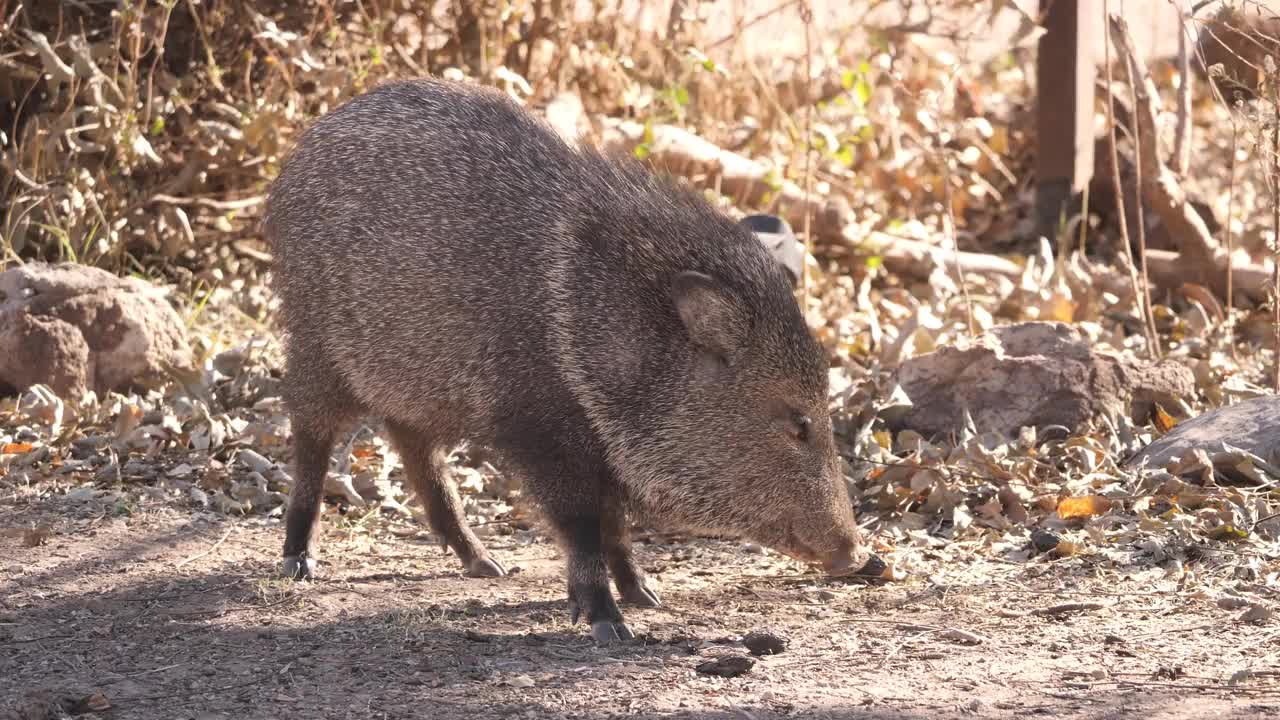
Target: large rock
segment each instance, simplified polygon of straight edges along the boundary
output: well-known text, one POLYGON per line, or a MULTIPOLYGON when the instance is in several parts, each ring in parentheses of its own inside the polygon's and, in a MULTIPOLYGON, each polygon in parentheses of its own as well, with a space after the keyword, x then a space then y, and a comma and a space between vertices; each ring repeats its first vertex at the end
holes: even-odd
POLYGON ((897 429, 913 429, 928 437, 961 429, 964 409, 969 411, 979 432, 995 431, 1012 437, 1023 426, 1061 425, 1074 430, 1092 418, 1108 413, 1125 414, 1142 423, 1150 416, 1153 401, 1172 408, 1178 398, 1190 397, 1196 387, 1191 369, 1169 360, 1153 364, 1093 350, 1088 338, 1079 328, 1063 323, 1033 322, 997 327, 964 346, 945 347, 903 362, 895 377, 914 405, 890 423, 897 429))
POLYGON ((1280 396, 1262 396, 1206 412, 1192 419, 1180 423, 1168 433, 1136 453, 1125 464, 1131 467, 1145 464, 1150 467, 1163 467, 1171 461, 1182 459, 1187 450, 1200 449, 1211 455, 1226 450, 1224 444, 1250 452, 1270 463, 1280 462, 1280 396))
POLYGON ((99 393, 149 385, 165 376, 166 365, 188 371, 193 364, 182 321, 164 298, 164 292, 139 279, 121 278, 100 269, 70 263, 54 264, 30 263, 0 272, 0 391, 9 394, 43 383, 63 397, 77 398, 89 389, 99 393))

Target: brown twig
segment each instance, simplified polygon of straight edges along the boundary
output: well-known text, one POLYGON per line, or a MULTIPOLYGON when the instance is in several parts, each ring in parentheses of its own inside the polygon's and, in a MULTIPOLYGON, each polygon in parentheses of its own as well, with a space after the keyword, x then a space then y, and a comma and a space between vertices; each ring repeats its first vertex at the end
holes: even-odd
POLYGON ((201 616, 221 617, 230 614, 263 610, 278 606, 294 600, 300 599, 300 595, 288 594, 280 599, 259 605, 244 605, 237 607, 208 610, 200 610, 165 613, 168 618, 189 618, 201 616))
POLYGON ((1273 330, 1275 339, 1273 389, 1280 393, 1280 83, 1276 77, 1277 69, 1271 56, 1267 56, 1268 78, 1272 87, 1273 115, 1272 140, 1271 173, 1273 236, 1273 277, 1271 297, 1273 316, 1273 330))
MULTIPOLYGON (((805 241, 805 256, 802 263, 802 296, 804 305, 802 309, 807 317, 810 291, 810 279, 809 260, 813 252, 811 203, 812 199, 812 162, 813 102, 805 102, 805 124, 804 207, 803 230, 805 241)), ((805 57, 804 93, 806 98, 812 98, 812 70, 811 66, 812 56, 812 11, 806 0, 802 0, 799 12, 804 25, 805 57)))
POLYGON ((233 530, 234 526, 228 528, 221 538, 205 551, 187 558, 179 562, 175 565, 175 569, 180 568, 194 561, 210 555, 214 552, 226 541, 233 530))
POLYGON ((242 688, 260 684, 272 676, 264 674, 250 681, 221 686, 204 690, 183 689, 172 693, 144 696, 124 696, 112 699, 117 704, 132 702, 178 698, 188 696, 200 696, 220 693, 230 690, 242 688))
POLYGON ((1239 125, 1234 109, 1228 106, 1228 112, 1231 118, 1232 130, 1229 166, 1227 215, 1225 222, 1227 260, 1226 297, 1225 324, 1227 344, 1233 360, 1237 359, 1234 341, 1234 321, 1232 315, 1234 300, 1234 238, 1232 224, 1234 213, 1236 182, 1236 159, 1238 148, 1239 125))
POLYGON ((941 156, 943 168, 944 202, 946 206, 945 220, 948 243, 953 251, 954 264, 965 305, 969 335, 973 337, 977 335, 972 299, 969 290, 964 265, 960 260, 958 241, 956 231, 953 201, 952 176, 950 158, 943 152, 941 156))
MULTIPOLYGON (((1114 111, 1114 102, 1107 102, 1106 106, 1112 176, 1112 183, 1116 205, 1120 210, 1117 214, 1122 246, 1124 250, 1135 300, 1139 315, 1143 320, 1143 330, 1149 347, 1154 346, 1154 339, 1149 336, 1150 329, 1145 320, 1146 314, 1142 306, 1144 296, 1140 289, 1136 263, 1133 256, 1126 215, 1123 188, 1120 177, 1117 130, 1114 111)), ((1114 94, 1113 70, 1111 56, 1111 37, 1109 33, 1104 33, 1104 63, 1107 87, 1110 94, 1114 94)), ((1104 15, 1110 17, 1108 0, 1104 0, 1104 15)), ((1141 225, 1141 211, 1138 218, 1141 225)))
POLYGON ((753 26, 781 12, 794 6, 803 4, 803 0, 790 0, 736 25, 733 32, 707 45, 707 49, 713 49, 732 41, 739 37, 746 28, 753 26))
POLYGON ((1165 275, 1163 285, 1175 287, 1189 281, 1206 285, 1219 293, 1223 293, 1224 283, 1225 253, 1213 238, 1205 221, 1188 199, 1183 179, 1173 172, 1163 160, 1158 148, 1158 126, 1156 120, 1159 92, 1134 44, 1126 21, 1120 15, 1109 15, 1109 37, 1132 68, 1137 95, 1134 99, 1135 122, 1142 129, 1135 137, 1142 143, 1143 200, 1157 214, 1179 246, 1176 278, 1165 275))
MULTIPOLYGON (((1144 198, 1143 188, 1144 172, 1142 157, 1142 123, 1135 123, 1133 127, 1134 137, 1133 145, 1135 178, 1135 193, 1139 201, 1139 220, 1137 224, 1141 286, 1143 294, 1141 306, 1149 345, 1148 351, 1153 358, 1159 358, 1161 354, 1152 305, 1148 265, 1145 228, 1146 224, 1143 220, 1144 198)), ((1136 105, 1141 92, 1138 86, 1139 79, 1134 64, 1130 58, 1126 58, 1125 66, 1128 80, 1136 105)), ((1158 139, 1152 138, 1154 148, 1159 149, 1158 139)))
POLYGON ((1106 608, 1107 606, 1101 603, 1093 602, 1069 602, 1048 607, 1032 610, 1030 614, 1036 616, 1056 616, 1071 613, 1092 611, 1106 608))
POLYGON ((1190 163, 1192 124, 1190 120, 1192 105, 1192 96, 1191 89, 1193 80, 1190 68, 1190 54, 1188 50, 1187 29, 1181 6, 1179 7, 1178 68, 1180 80, 1177 95, 1177 118, 1173 159, 1173 170, 1184 177, 1188 171, 1190 163))
POLYGON ((68 634, 52 634, 33 638, 19 639, 8 639, 0 641, 0 645, 12 645, 38 642, 46 640, 65 639, 74 637, 74 635, 68 634))

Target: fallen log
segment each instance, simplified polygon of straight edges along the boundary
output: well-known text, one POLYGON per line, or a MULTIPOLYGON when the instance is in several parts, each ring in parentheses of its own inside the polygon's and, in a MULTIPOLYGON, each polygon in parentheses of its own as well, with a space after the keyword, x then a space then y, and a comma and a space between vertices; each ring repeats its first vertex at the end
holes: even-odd
MULTIPOLYGON (((1151 282, 1156 286, 1165 289, 1176 290, 1187 282, 1196 282, 1189 275, 1186 265, 1186 259, 1176 252, 1164 250, 1149 249, 1147 253, 1148 267, 1151 282)), ((1269 290, 1273 276, 1269 269, 1253 265, 1236 263, 1232 272, 1234 290, 1256 300, 1264 298, 1269 290)), ((1222 288, 1212 287, 1219 296, 1225 297, 1225 267, 1219 272, 1222 288)))
POLYGON ((951 250, 919 241, 906 239, 875 231, 862 237, 854 237, 851 229, 846 233, 845 242, 848 247, 861 249, 880 256, 885 267, 896 274, 926 278, 940 265, 948 274, 953 273, 958 265, 964 273, 988 276, 1002 276, 1017 280, 1022 276, 1024 269, 1022 265, 1000 256, 987 254, 951 250))

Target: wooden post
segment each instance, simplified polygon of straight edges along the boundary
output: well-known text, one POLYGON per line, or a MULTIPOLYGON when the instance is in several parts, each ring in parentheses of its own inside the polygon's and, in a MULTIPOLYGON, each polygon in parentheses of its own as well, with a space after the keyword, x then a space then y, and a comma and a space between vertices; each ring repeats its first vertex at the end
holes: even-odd
POLYGON ((1037 90, 1036 217, 1038 234, 1054 239, 1061 219, 1078 211, 1080 194, 1090 180, 1093 169, 1094 129, 1093 125, 1095 69, 1089 27, 1094 15, 1102 12, 1099 0, 1041 0, 1041 9, 1045 14, 1046 33, 1039 40, 1037 62, 1037 90))

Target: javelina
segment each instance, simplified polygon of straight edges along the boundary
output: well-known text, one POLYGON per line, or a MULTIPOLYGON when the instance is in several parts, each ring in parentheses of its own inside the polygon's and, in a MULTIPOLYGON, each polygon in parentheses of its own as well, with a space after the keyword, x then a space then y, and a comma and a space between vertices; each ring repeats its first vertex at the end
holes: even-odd
POLYGON ((274 279, 288 340, 284 395, 292 417, 296 481, 287 515, 284 571, 302 577, 314 570, 308 547, 321 502, 323 478, 335 436, 363 413, 380 415, 433 527, 473 576, 505 574, 464 521, 459 496, 444 475, 444 453, 463 439, 490 448, 505 471, 518 474, 566 549, 569 604, 574 621, 584 613, 601 643, 632 636, 607 584, 611 573, 622 600, 655 607, 660 601, 633 558, 627 531, 629 514, 700 531, 749 537, 838 574, 856 571, 865 561, 831 434, 826 356, 806 326, 785 274, 759 242, 696 195, 648 173, 639 163, 570 147, 534 117, 497 91, 430 79, 384 84, 322 117, 303 134, 272 188, 264 224, 275 255, 274 279))

